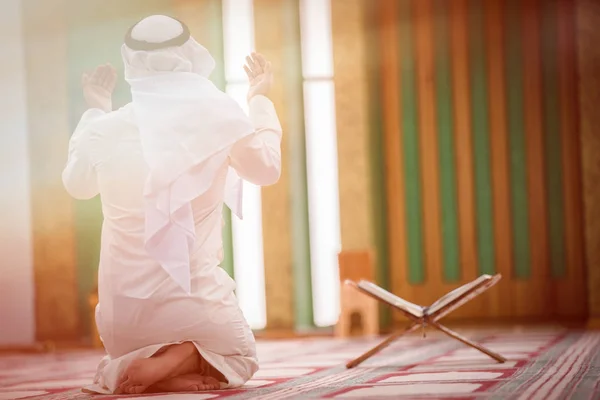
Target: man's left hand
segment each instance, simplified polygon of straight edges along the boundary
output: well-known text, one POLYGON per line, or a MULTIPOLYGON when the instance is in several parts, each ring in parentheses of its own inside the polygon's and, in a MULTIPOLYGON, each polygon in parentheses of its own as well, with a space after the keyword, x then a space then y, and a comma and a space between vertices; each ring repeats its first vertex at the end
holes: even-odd
POLYGON ((109 64, 96 67, 90 74, 84 74, 82 78, 82 85, 84 97, 88 107, 101 109, 106 112, 112 111, 112 94, 116 86, 117 78, 117 73, 115 68, 109 64))

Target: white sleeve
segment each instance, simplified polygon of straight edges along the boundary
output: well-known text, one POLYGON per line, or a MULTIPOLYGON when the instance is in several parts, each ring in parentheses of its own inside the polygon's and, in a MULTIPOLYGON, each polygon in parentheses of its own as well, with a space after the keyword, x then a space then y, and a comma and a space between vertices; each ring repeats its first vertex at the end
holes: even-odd
POLYGON ((259 186, 266 186, 274 184, 278 181, 281 174, 281 147, 282 129, 273 104, 266 96, 254 96, 249 102, 249 114, 256 130, 255 132, 236 143, 232 149, 230 156, 230 164, 242 179, 259 186))
POLYGON ((65 188, 70 195, 76 199, 85 200, 95 197, 99 193, 97 182, 96 172, 94 166, 93 161, 90 156, 90 137, 91 133, 90 126, 91 122, 98 117, 104 115, 104 111, 97 109, 90 109, 84 113, 69 142, 69 151, 67 164, 62 174, 62 180, 65 188))

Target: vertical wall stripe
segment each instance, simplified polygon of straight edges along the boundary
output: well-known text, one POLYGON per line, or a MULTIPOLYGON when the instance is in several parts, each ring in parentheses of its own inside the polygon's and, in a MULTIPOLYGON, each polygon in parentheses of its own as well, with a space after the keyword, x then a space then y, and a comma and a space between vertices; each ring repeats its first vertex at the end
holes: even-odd
MULTIPOLYGON (((220 90, 225 91, 226 82, 225 77, 224 52, 223 20, 222 5, 220 0, 204 0, 200 1, 178 0, 172 0, 175 16, 186 23, 190 29, 192 36, 209 50, 216 62, 216 66, 210 78, 220 90)), ((224 256, 221 266, 231 277, 234 277, 234 268, 233 243, 231 213, 227 207, 224 207, 223 214, 224 225, 223 228, 223 250, 224 256)))
POLYGON ((457 197, 455 147, 454 139, 453 94, 450 48, 451 43, 449 21, 449 3, 445 0, 434 0, 433 25, 434 29, 435 81, 435 87, 437 106, 437 119, 439 150, 440 187, 441 217, 441 226, 443 250, 443 276, 446 281, 452 282, 459 281, 461 277, 459 246, 457 197))
POLYGON ((68 123, 67 58, 67 2, 63 0, 37 1, 27 0, 23 3, 23 12, 25 47, 25 57, 27 72, 27 93, 33 246, 35 284, 36 338, 42 340, 78 339, 80 332, 80 318, 77 288, 77 267, 75 253, 73 202, 65 191, 61 181, 61 173, 66 161, 70 128, 68 123))
POLYGON ((403 143, 404 172, 407 232, 408 279, 411 284, 421 284, 425 282, 425 274, 423 258, 424 254, 423 244, 421 182, 419 138, 419 128, 416 80, 416 70, 413 40, 412 7, 414 3, 410 0, 398 0, 398 38, 400 65, 400 84, 403 143))
POLYGON ((283 127, 282 159, 283 167, 281 179, 276 185, 262 188, 263 232, 266 300, 267 312, 267 329, 292 329, 294 325, 294 290, 292 274, 292 260, 291 215, 293 211, 289 199, 291 180, 289 168, 291 148, 289 142, 291 138, 289 130, 295 121, 288 108, 285 88, 286 84, 284 74, 288 66, 284 51, 287 41, 283 34, 281 1, 265 0, 254 0, 254 19, 256 48, 272 62, 275 78, 270 98, 274 103, 283 127))
POLYGON ((416 78, 418 94, 419 139, 421 158, 421 177, 425 250, 425 261, 428 290, 426 299, 434 302, 442 275, 441 264, 442 260, 439 187, 439 167, 436 114, 436 97, 434 81, 433 26, 432 20, 433 12, 432 0, 421 0, 414 3, 414 23, 416 66, 416 78))
POLYGON ((198 12, 202 20, 195 23, 204 25, 209 29, 202 35, 197 38, 208 48, 216 62, 216 66, 210 78, 216 85, 220 89, 224 92, 226 83, 225 74, 224 47, 223 16, 222 4, 221 0, 206 0, 199 2, 196 0, 191 4, 207 3, 202 10, 195 11, 194 16, 198 17, 198 12))
POLYGON ((226 207, 224 207, 223 212, 223 229, 222 233, 223 239, 223 259, 221 263, 221 267, 233 278, 235 277, 234 259, 233 252, 233 243, 232 220, 232 215, 230 210, 226 207))
POLYGON ((307 175, 303 96, 302 66, 300 32, 299 0, 285 0, 282 5, 282 13, 283 33, 286 43, 283 50, 286 66, 281 77, 285 82, 289 124, 287 132, 289 136, 289 170, 291 182, 292 235, 292 251, 294 286, 295 324, 297 329, 307 329, 313 326, 313 310, 311 289, 310 244, 309 232, 307 175))
POLYGON ((559 91, 561 123, 560 132, 562 147, 563 175, 562 186, 564 201, 564 220, 567 276, 565 281, 559 281, 556 296, 564 301, 557 302, 558 315, 585 317, 587 309, 586 305, 587 299, 586 280, 584 254, 584 234, 580 142, 581 136, 579 121, 579 107, 577 67, 575 2, 571 0, 558 0, 558 50, 556 55, 559 66, 559 91))
MULTIPOLYGON (((380 78, 382 101, 381 105, 383 121, 383 147, 382 152, 385 163, 387 221, 387 247, 389 251, 389 276, 391 281, 389 287, 393 293, 403 293, 403 297, 412 299, 412 287, 408 284, 407 257, 408 246, 407 237, 407 222, 404 167, 403 134, 401 121, 402 117, 402 108, 400 104, 401 84, 399 70, 398 47, 398 0, 384 0, 378 9, 379 13, 380 33, 379 44, 381 73, 380 78)), ((400 313, 393 313, 394 320, 402 319, 400 313)))
POLYGON ((540 24, 540 0, 525 0, 521 2, 522 8, 522 35, 524 64, 523 68, 524 84, 524 105, 527 153, 528 199, 531 254, 531 281, 529 285, 523 287, 518 296, 520 302, 519 311, 527 314, 544 315, 552 312, 553 304, 556 299, 552 296, 548 297, 548 290, 551 286, 545 281, 549 278, 547 202, 546 201, 544 138, 542 107, 543 102, 540 24))
POLYGON ((369 91, 367 35, 365 24, 366 7, 371 5, 368 0, 331 0, 331 7, 336 115, 336 122, 338 133, 338 172, 340 208, 340 219, 342 246, 342 251, 370 251, 374 241, 373 214, 367 211, 372 209, 372 176, 369 166, 371 133, 369 117, 369 91), (356 62, 347 62, 352 58, 356 62))
MULTIPOLYGON (((366 7, 365 13, 366 47, 368 49, 367 62, 370 93, 369 100, 369 115, 371 132, 370 149, 371 188, 373 195, 372 207, 374 235, 374 246, 376 250, 375 268, 376 274, 376 283, 389 290, 392 285, 389 268, 390 251, 388 245, 388 210, 386 202, 386 178, 385 174, 386 156, 381 157, 385 152, 386 147, 384 142, 386 114, 382 104, 384 85, 391 85, 387 80, 387 71, 382 61, 382 51, 380 41, 385 24, 381 17, 381 10, 385 10, 390 1, 386 0, 376 7, 366 7)), ((391 320, 391 315, 389 307, 380 307, 380 324, 381 328, 387 328, 391 320)))
POLYGON ((519 7, 520 0, 506 0, 506 80, 510 165, 513 249, 514 253, 514 274, 517 279, 527 279, 530 275, 530 251, 527 182, 527 159, 525 139, 523 66, 524 58, 522 40, 523 31, 521 25, 522 18, 519 7))
POLYGON ((0 84, 3 90, 0 94, 0 169, 0 189, 3 193, 0 197, 0 267, 0 320, 2 324, 0 331, 0 348, 15 346, 32 345, 35 340, 35 305, 31 205, 30 164, 28 131, 27 92, 25 53, 23 6, 24 0, 10 0, 2 2, 2 12, 0 16, 0 46, 3 52, 3 61, 0 67, 0 84))
POLYGON ((577 37, 577 60, 579 79, 578 89, 580 121, 582 180, 585 214, 585 234, 588 293, 589 315, 597 321, 600 317, 600 267, 600 245, 600 206, 600 166, 598 162, 598 154, 600 154, 600 135, 598 135, 598 126, 600 126, 600 113, 598 113, 598 105, 600 97, 600 48, 598 44, 600 40, 600 4, 595 0, 577 0, 576 5, 577 37))
POLYGON ((485 37, 484 24, 483 2, 479 0, 470 0, 469 5, 469 24, 470 54, 472 125, 475 175, 478 243, 479 274, 495 274, 495 263, 493 207, 490 136, 488 114, 488 104, 485 37))
POLYGON ((494 226, 496 271, 504 277, 492 294, 491 310, 495 316, 510 316, 512 307, 511 282, 513 276, 512 261, 511 206, 510 168, 509 133, 507 127, 507 116, 505 64, 505 0, 485 1, 485 18, 487 45, 488 101, 489 109, 491 150, 494 214, 494 226))
POLYGON ((471 102, 469 60, 468 13, 468 0, 452 0, 450 4, 451 49, 452 57, 454 124, 458 198, 460 248, 462 280, 474 280, 478 274, 478 267, 476 221, 474 170, 471 110, 470 106, 471 102))
MULTIPOLYGON (((331 0, 331 6, 336 114, 338 158, 340 213, 342 252, 368 252, 373 254, 377 238, 377 224, 371 211, 377 201, 372 192, 373 185, 370 156, 373 132, 369 112, 371 108, 370 102, 371 90, 368 39, 372 33, 367 31, 367 8, 373 5, 369 0, 331 0), (351 58, 355 62, 348 62, 351 58)), ((376 263, 379 263, 379 254, 374 254, 376 263)))
POLYGON ((559 109, 558 35, 558 0, 543 0, 541 19, 541 57, 543 88, 543 127, 545 135, 545 173, 547 190, 546 195, 548 206, 549 240, 550 252, 550 268, 553 278, 560 278, 566 275, 564 237, 564 206, 562 184, 563 177, 562 168, 561 139, 560 131, 561 127, 561 117, 559 109))

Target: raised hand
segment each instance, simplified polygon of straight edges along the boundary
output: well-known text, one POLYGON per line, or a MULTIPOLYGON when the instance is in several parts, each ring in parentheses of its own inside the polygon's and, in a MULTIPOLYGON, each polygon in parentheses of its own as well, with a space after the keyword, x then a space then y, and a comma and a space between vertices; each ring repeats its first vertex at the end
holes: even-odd
POLYGON ((117 74, 116 69, 109 64, 105 64, 97 67, 90 73, 85 73, 82 77, 82 87, 85 100, 89 108, 98 108, 106 112, 112 111, 112 94, 115 88, 117 80, 117 74))
POLYGON ((249 101, 253 96, 260 95, 267 96, 273 84, 273 76, 271 63, 267 61, 263 55, 259 53, 252 53, 250 56, 246 57, 246 65, 244 65, 244 69, 249 78, 250 86, 247 97, 249 101))

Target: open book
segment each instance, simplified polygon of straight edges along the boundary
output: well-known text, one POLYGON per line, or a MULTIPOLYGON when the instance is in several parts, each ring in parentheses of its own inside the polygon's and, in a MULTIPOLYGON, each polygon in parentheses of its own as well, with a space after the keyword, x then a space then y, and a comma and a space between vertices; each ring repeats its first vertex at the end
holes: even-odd
POLYGON ((495 285, 501 278, 500 273, 494 276, 484 275, 456 289, 445 295, 428 307, 421 306, 407 301, 391 293, 371 282, 362 280, 358 283, 348 280, 344 283, 381 302, 386 303, 400 311, 412 320, 412 324, 402 331, 396 332, 372 349, 346 364, 346 368, 354 368, 386 347, 395 340, 404 335, 414 331, 420 327, 430 326, 459 341, 487 355, 500 363, 507 361, 504 357, 456 333, 439 323, 438 321, 451 312, 495 285))
POLYGON ((381 300, 410 314, 418 318, 422 318, 426 316, 435 314, 466 293, 471 291, 486 282, 491 281, 494 277, 490 275, 483 275, 478 278, 446 294, 428 307, 421 306, 407 301, 391 293, 377 285, 368 281, 362 280, 357 284, 358 288, 381 300))

